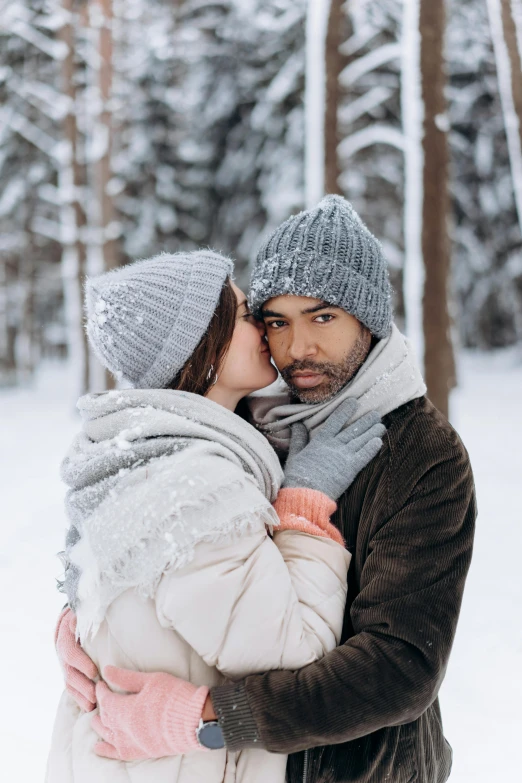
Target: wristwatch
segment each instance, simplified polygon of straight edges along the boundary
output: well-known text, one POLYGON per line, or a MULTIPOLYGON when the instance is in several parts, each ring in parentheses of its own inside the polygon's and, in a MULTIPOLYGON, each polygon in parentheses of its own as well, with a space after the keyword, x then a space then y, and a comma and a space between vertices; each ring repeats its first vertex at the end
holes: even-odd
POLYGON ((201 718, 195 734, 200 745, 209 749, 221 749, 225 747, 225 743, 223 733, 218 721, 213 720, 204 722, 201 718))

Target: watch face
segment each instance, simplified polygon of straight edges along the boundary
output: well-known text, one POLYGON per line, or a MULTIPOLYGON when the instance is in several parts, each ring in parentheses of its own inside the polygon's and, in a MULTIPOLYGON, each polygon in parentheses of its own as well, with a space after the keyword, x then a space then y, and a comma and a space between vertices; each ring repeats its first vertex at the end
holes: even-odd
POLYGON ((202 745, 210 749, 219 749, 223 748, 225 744, 222 730, 217 722, 212 721, 203 725, 198 733, 198 739, 202 745))

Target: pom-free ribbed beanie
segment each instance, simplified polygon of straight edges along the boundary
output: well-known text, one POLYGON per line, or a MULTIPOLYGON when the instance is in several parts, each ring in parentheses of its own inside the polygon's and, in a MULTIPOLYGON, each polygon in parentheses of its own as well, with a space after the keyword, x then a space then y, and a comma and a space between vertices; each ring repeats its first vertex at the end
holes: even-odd
POLYGON ((251 282, 250 303, 253 312, 258 313, 263 304, 271 298, 287 294, 317 298, 342 308, 362 322, 378 338, 388 337, 392 322, 391 291, 386 264, 381 245, 364 224, 349 202, 340 196, 328 195, 315 208, 291 217, 274 231, 257 255, 251 282))
POLYGON ((136 388, 165 388, 175 377, 195 350, 207 329, 217 306, 224 283, 234 270, 232 260, 211 251, 201 250, 171 254, 166 253, 118 268, 86 282, 87 333, 91 346, 103 365, 119 378, 125 379, 136 388))

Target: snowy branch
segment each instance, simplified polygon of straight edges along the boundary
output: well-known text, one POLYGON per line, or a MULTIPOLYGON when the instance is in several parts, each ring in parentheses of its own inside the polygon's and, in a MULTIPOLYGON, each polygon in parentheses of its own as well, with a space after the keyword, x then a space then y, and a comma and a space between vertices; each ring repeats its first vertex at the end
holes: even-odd
POLYGON ((33 18, 32 23, 35 26, 46 29, 55 33, 69 23, 74 20, 74 14, 72 14, 62 7, 53 8, 51 13, 41 14, 33 18))
POLYGON ((58 61, 62 60, 67 56, 68 48, 64 42, 60 41, 55 41, 43 34, 37 31, 29 25, 18 19, 14 19, 10 24, 9 31, 14 34, 30 43, 53 59, 58 61))
POLYGON ((61 122, 68 113, 74 107, 70 98, 52 87, 42 82, 25 80, 12 76, 10 79, 10 86, 19 96, 33 105, 46 116, 56 122, 61 122))
POLYGON ((50 184, 43 184, 38 189, 38 196, 44 201, 55 206, 62 206, 62 201, 59 189, 55 186, 50 184))
POLYGON ((39 149, 51 159, 59 163, 64 163, 64 147, 62 143, 56 141, 50 136, 28 120, 13 110, 9 111, 4 108, 0 108, 0 120, 7 126, 11 128, 27 141, 39 149))
POLYGON ((375 38, 378 33, 377 29, 371 25, 365 25, 360 29, 339 47, 339 52, 345 56, 352 56, 358 52, 359 50, 368 45, 373 38, 375 38))
POLYGON ((403 133, 390 126, 380 124, 376 124, 363 129, 345 138, 339 146, 338 153, 343 160, 347 160, 361 150, 370 146, 377 144, 382 144, 393 147, 403 152, 405 147, 403 133))
POLYGON ((94 128, 91 137, 88 141, 86 159, 90 163, 95 163, 101 160, 107 153, 109 146, 109 129, 99 123, 97 123, 94 128))
POLYGON ((41 216, 36 216, 32 222, 31 227, 33 232, 52 240, 67 245, 73 244, 75 237, 75 228, 73 224, 66 226, 55 221, 50 220, 41 216))
POLYGON ((377 86, 368 91, 367 93, 340 109, 338 115, 340 123, 346 126, 352 123, 360 117, 376 108, 377 106, 381 105, 393 95, 393 90, 386 87, 377 86))
POLYGON ((340 75, 339 79, 342 86, 347 87, 351 85, 361 77, 381 66, 395 59, 399 59, 401 55, 401 45, 398 43, 389 43, 382 46, 355 60, 343 69, 340 75))
POLYGON ((295 88, 297 80, 302 74, 303 70, 303 60, 300 52, 290 55, 287 61, 276 75, 270 84, 265 94, 265 100, 274 104, 284 101, 295 88))
POLYGON ((10 182, 8 184, 5 188, 0 198, 0 217, 8 215, 23 201, 26 196, 26 188, 24 180, 17 179, 10 182))

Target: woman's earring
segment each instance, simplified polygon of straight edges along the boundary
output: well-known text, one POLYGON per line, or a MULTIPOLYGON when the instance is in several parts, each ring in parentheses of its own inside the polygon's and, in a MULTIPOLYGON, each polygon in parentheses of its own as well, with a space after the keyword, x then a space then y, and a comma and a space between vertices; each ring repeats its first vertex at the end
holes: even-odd
MULTIPOLYGON (((214 373, 214 365, 212 364, 209 369, 209 371, 207 375, 207 380, 210 380, 212 376, 214 373)), ((214 386, 217 382, 219 377, 217 373, 211 385, 214 386)))

